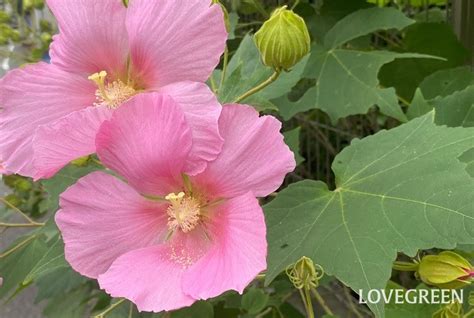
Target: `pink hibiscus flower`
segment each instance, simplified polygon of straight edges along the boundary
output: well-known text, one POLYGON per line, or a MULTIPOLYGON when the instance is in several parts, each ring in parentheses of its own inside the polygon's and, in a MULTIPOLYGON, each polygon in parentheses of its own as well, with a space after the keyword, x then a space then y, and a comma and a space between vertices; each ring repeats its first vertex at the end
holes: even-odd
POLYGON ((220 151, 223 142, 219 134, 217 124, 221 108, 213 94, 203 82, 207 79, 217 64, 224 49, 227 36, 222 10, 219 5, 211 5, 210 0, 133 0, 127 9, 120 0, 47 0, 48 4, 58 22, 60 33, 54 37, 50 50, 51 64, 42 62, 13 70, 0 80, 0 142, 0 154, 8 171, 38 178, 50 177, 70 161, 95 152, 95 135, 101 123, 110 117, 114 110, 131 97, 144 91, 156 91, 171 95, 182 107, 195 141, 205 140, 210 142, 193 142, 193 154, 187 164, 197 173, 203 170, 207 162, 214 159, 220 151))
POLYGON ((190 127, 178 104, 170 96, 154 93, 138 95, 118 109, 111 119, 102 125, 97 136, 97 153, 104 165, 121 175, 127 182, 103 172, 95 172, 81 179, 61 195, 60 202, 61 209, 55 217, 64 239, 66 258, 75 270, 88 277, 97 278, 101 287, 114 297, 124 297, 132 301, 143 311, 172 310, 190 305, 197 300, 210 298, 232 289, 241 293, 257 274, 266 268, 266 230, 263 213, 256 197, 267 196, 280 186, 286 174, 295 168, 294 155, 285 144, 280 131, 281 123, 272 116, 260 117, 253 108, 241 105, 224 106, 219 122, 220 131, 225 141, 222 150, 216 159, 208 164, 206 170, 195 176, 187 176, 185 167, 194 150, 190 127))

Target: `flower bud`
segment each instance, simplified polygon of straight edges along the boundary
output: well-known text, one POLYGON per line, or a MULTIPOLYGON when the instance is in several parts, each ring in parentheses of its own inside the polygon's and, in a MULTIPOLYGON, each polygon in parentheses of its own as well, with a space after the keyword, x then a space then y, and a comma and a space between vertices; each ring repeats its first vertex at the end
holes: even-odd
POLYGON ((313 262, 310 258, 304 256, 295 263, 287 267, 286 272, 290 280, 294 285, 298 289, 306 288, 304 289, 316 288, 319 284, 319 280, 323 277, 323 272, 322 268, 318 265, 316 265, 320 272, 318 273, 315 266, 313 262))
POLYGON ((304 20, 299 16, 285 6, 275 10, 269 19, 263 25, 255 35, 256 44, 261 54, 262 58, 264 64, 277 70, 288 70, 301 60, 310 50, 310 38, 308 30, 304 20))
POLYGON ((462 304, 456 301, 441 308, 432 315, 433 318, 462 318, 463 316, 463 311, 462 304))
POLYGON ((474 270, 469 262, 464 258, 456 253, 449 251, 445 251, 437 255, 427 255, 422 258, 419 264, 417 274, 424 283, 442 288, 449 288, 451 289, 460 288, 470 284, 471 280, 474 276, 474 270))

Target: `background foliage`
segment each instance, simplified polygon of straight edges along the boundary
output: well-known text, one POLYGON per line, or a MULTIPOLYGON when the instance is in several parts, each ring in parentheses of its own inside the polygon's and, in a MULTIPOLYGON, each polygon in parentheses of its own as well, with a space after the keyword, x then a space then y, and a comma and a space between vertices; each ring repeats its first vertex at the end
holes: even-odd
MULTIPOLYGON (((6 303, 31 285, 37 286, 36 302, 41 303, 44 317, 79 318, 94 315, 101 317, 305 317, 305 312, 297 291, 284 273, 286 267, 306 255, 325 270, 325 275, 319 284, 315 305, 316 317, 430 317, 440 309, 440 305, 377 305, 370 308, 359 304, 354 290, 376 288, 415 288, 421 283, 412 274, 392 270, 392 262, 438 252, 443 249, 455 249, 472 261, 474 254, 474 75, 470 66, 464 65, 473 55, 457 38, 448 22, 449 5, 443 0, 370 0, 282 1, 231 0, 223 2, 229 12, 230 32, 228 44, 229 62, 223 75, 224 60, 209 81, 222 103, 230 102, 269 77, 273 71, 261 63, 260 56, 252 37, 276 6, 288 5, 304 18, 310 30, 312 41, 311 53, 290 71, 283 73, 272 85, 243 101, 263 112, 278 116, 283 122, 285 140, 296 155, 298 166, 275 196, 263 200, 267 220, 269 248, 267 272, 252 283, 243 295, 230 292, 208 302, 198 302, 190 308, 170 313, 148 314, 138 313, 131 302, 112 299, 99 289, 96 282, 82 277, 71 269, 64 259, 64 245, 53 220, 60 193, 82 176, 100 168, 93 157, 74 162, 51 179, 37 182, 18 176, 3 176, 3 182, 9 190, 1 199, 0 225, 27 222, 31 225, 0 255, 0 276, 4 278, 0 293, 1 302, 6 303)), ((0 54, 3 71, 27 63, 48 59, 47 51, 52 35, 57 32, 54 20, 41 0, 0 0, 0 54)), ((16 227, 2 226, 1 233, 17 231, 16 227)), ((467 316, 470 309, 466 302, 464 310, 467 316)))

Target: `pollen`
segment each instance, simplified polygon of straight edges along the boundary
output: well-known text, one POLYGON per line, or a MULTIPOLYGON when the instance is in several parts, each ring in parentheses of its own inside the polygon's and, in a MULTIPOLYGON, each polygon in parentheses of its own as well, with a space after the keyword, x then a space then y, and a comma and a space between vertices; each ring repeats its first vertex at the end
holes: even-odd
POLYGON ((106 106, 112 109, 118 108, 122 103, 126 101, 137 93, 137 92, 133 86, 125 83, 119 79, 112 81, 107 80, 108 76, 107 71, 100 71, 102 72, 95 73, 87 78, 92 81, 96 84, 98 88, 95 93, 96 99, 95 106, 106 106))
POLYGON ((199 223, 201 219, 201 210, 199 201, 191 196, 187 195, 183 192, 179 192, 178 194, 172 193, 169 194, 164 198, 170 202, 167 210, 168 218, 168 226, 171 231, 175 231, 181 229, 185 233, 189 232, 195 228, 199 223))

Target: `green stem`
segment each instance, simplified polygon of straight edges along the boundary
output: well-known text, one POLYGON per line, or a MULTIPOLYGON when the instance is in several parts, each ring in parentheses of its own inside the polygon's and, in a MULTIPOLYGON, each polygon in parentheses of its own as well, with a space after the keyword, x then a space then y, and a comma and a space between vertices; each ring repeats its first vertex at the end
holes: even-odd
POLYGON ((8 223, 1 223, 0 221, 0 227, 41 227, 45 225, 44 223, 8 223))
POLYGON ((251 89, 245 93, 243 94, 234 101, 234 103, 238 103, 252 95, 260 91, 265 88, 276 80, 277 80, 282 71, 276 70, 269 78, 257 86, 251 89))
POLYGON ((96 318, 103 318, 109 313, 112 311, 126 300, 124 299, 122 299, 116 302, 117 303, 112 304, 105 310, 99 314, 94 317, 96 318))
POLYGON ((314 318, 314 312, 311 297, 310 290, 305 288, 304 287, 304 292, 306 300, 307 306, 307 308, 308 318, 314 318))
POLYGON ((8 256, 17 250, 21 248, 26 245, 35 238, 36 238, 36 235, 32 235, 18 244, 12 248, 1 254, 0 255, 0 259, 8 256))
POLYGON ((4 203, 6 205, 11 208, 16 212, 26 219, 29 223, 34 224, 41 224, 36 222, 27 215, 17 207, 12 204, 7 200, 3 197, 0 197, 0 201, 4 203))
POLYGON ((400 261, 397 261, 393 262, 392 268, 399 271, 415 271, 417 270, 419 265, 416 263, 406 262, 400 261))
POLYGON ((311 288, 311 290, 316 299, 321 306, 328 315, 334 316, 334 314, 327 304, 326 303, 324 299, 315 288, 311 288))
POLYGON ((462 318, 470 318, 474 316, 474 309, 473 307, 470 311, 465 314, 464 314, 462 318))
POLYGON ((218 91, 220 91, 223 85, 224 81, 226 77, 227 69, 228 65, 229 51, 227 45, 225 48, 224 54, 223 67, 219 86, 218 91))
POLYGON ((295 0, 295 1, 292 7, 291 6, 291 10, 294 10, 298 4, 299 4, 300 0, 295 0))

